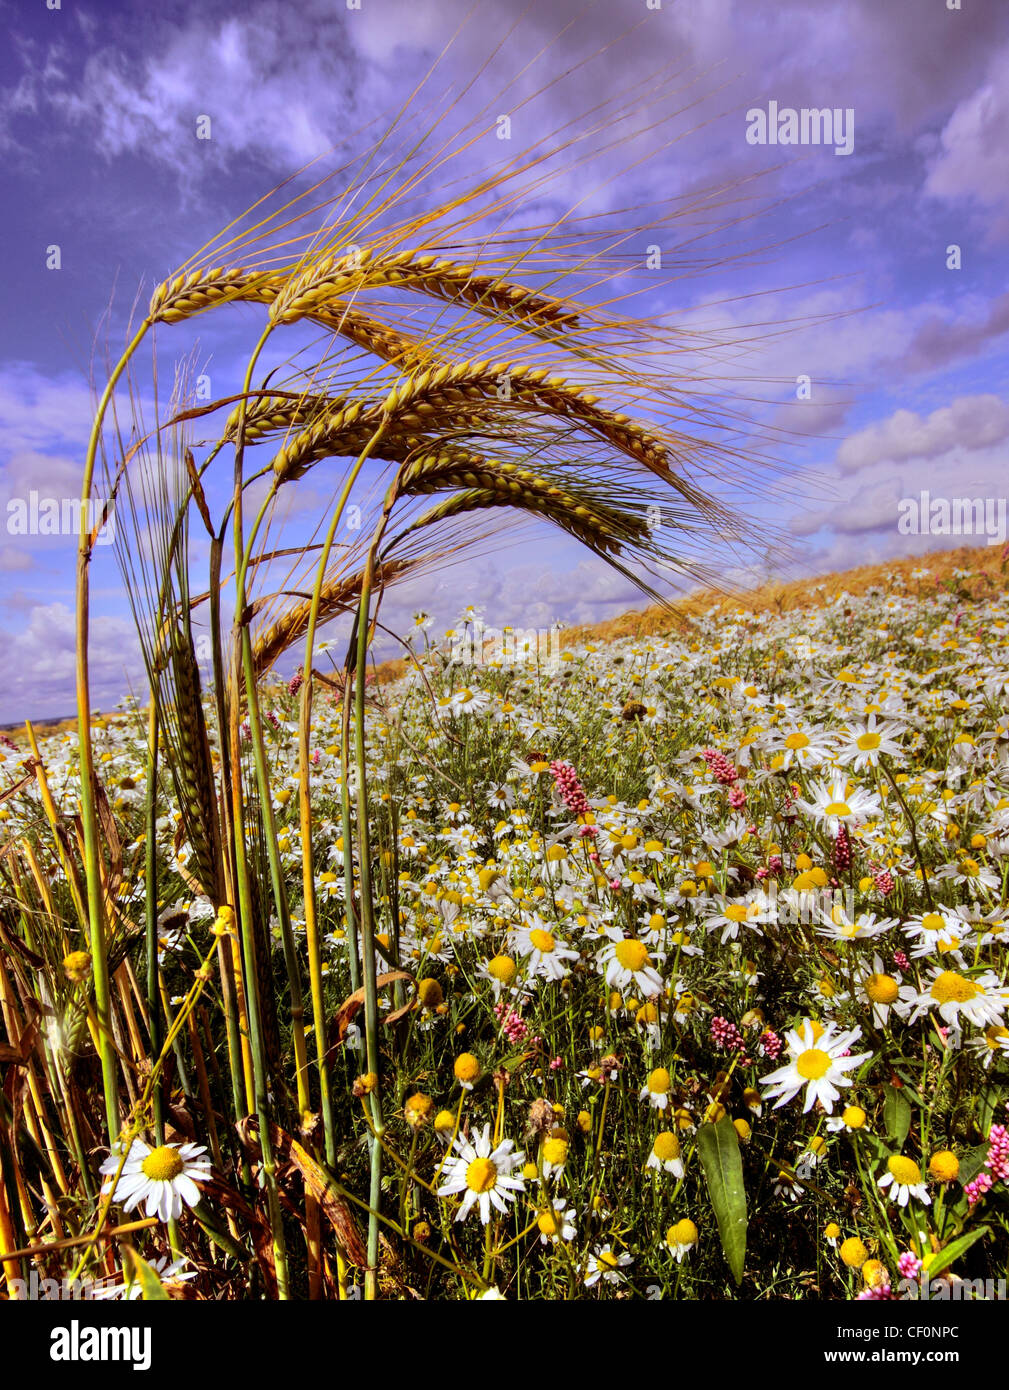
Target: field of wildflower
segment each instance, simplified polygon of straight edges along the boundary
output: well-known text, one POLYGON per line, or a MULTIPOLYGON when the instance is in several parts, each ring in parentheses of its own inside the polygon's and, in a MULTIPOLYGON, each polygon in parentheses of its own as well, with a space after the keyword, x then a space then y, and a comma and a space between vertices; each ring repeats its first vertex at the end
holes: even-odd
MULTIPOLYGON (((93 720, 93 742, 109 919, 110 1021, 127 1118, 117 1145, 106 1146, 91 947, 74 923, 81 849, 79 737, 71 731, 4 744, 0 772, 3 897, 0 912, 0 1293, 14 1298, 29 1276, 96 1280, 104 1296, 252 1298, 294 1298, 840 1300, 910 1296, 923 1279, 982 1298, 1009 1259, 1009 907, 1009 605, 1004 564, 933 575, 926 560, 858 593, 845 588, 777 614, 713 600, 648 635, 574 640, 545 652, 471 640, 461 663, 459 637, 479 621, 472 609, 444 636, 419 614, 399 676, 362 681, 376 973, 358 936, 361 886, 348 860, 346 711, 339 673, 316 686, 309 758, 321 1008, 311 1014, 290 983, 309 971, 299 770, 301 675, 262 687, 263 754, 289 922, 267 913, 255 983, 240 969, 234 910, 200 892, 190 831, 170 797, 151 818, 149 714, 137 704, 93 720), (256 1091, 244 993, 254 987, 261 1006, 269 1111, 250 1115, 237 1100, 256 1091), (157 957, 144 948, 147 886, 157 880, 157 957)), ((223 756, 212 698, 203 707, 213 768, 223 756)))

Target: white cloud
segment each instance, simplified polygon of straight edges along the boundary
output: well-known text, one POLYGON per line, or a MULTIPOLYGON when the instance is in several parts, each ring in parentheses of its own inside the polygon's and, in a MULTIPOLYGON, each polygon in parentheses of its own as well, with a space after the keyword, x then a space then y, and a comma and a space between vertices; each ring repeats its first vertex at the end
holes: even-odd
POLYGON ((956 106, 941 132, 939 152, 930 164, 924 190, 929 195, 949 201, 972 199, 983 205, 1009 207, 1009 183, 1006 152, 1009 147, 1009 47, 1005 47, 993 57, 984 82, 956 106))
POLYGON ((896 544, 889 553, 899 553, 903 542, 912 551, 918 548, 915 538, 897 532, 898 505, 903 498, 918 499, 924 489, 934 497, 957 498, 1005 498, 1009 492, 1009 473, 1004 446, 998 444, 969 448, 958 444, 930 456, 914 455, 896 461, 888 457, 876 459, 857 473, 839 478, 834 500, 827 506, 808 507, 792 517, 789 527, 793 534, 806 537, 825 531, 858 538, 858 553, 849 552, 849 565, 872 562, 862 557, 862 546, 873 532, 893 534, 896 544))
MULTIPOLYGON (((26 625, 21 631, 0 633, 4 651, 4 671, 0 709, 0 720, 7 722, 26 717, 64 716, 75 710, 75 665, 76 637, 75 616, 69 605, 56 603, 34 605, 29 611, 26 625)), ((142 670, 133 624, 123 619, 97 615, 92 618, 89 644, 92 702, 94 708, 109 708, 125 694, 130 677, 138 681, 142 670)))
POLYGON ((931 458, 947 453, 956 446, 971 449, 997 444, 1009 435, 1009 404, 992 394, 958 397, 948 406, 940 408, 923 417, 912 411, 903 409, 849 437, 839 447, 836 460, 839 471, 844 475, 859 472, 883 461, 898 462, 914 458, 931 458))

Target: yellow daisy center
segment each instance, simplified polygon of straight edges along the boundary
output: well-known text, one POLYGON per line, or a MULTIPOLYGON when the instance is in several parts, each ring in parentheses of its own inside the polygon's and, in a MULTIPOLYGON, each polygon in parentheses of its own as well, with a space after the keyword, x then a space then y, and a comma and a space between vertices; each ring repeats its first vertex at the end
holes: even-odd
POLYGON ((733 922, 741 922, 747 920, 747 908, 745 905, 731 904, 724 909, 724 915, 727 920, 733 922))
POLYGON ((422 1007, 429 1010, 435 1010, 443 1001, 443 991, 438 981, 432 978, 426 978, 419 981, 417 986, 418 1000, 422 1007))
POLYGON ((537 950, 543 953, 551 953, 555 948, 555 939, 551 933, 539 928, 535 928, 530 931, 529 937, 531 945, 537 950))
POLYGON ((657 1135, 653 1145, 653 1152, 660 1161, 665 1162, 677 1159, 680 1154, 680 1147, 678 1139, 672 1132, 664 1131, 657 1135))
POLYGON ((934 912, 928 912, 923 915, 922 920, 922 928, 926 931, 937 931, 942 930, 945 924, 944 919, 941 914, 934 912))
POLYGON ((601 1251, 597 1257, 597 1262, 600 1267, 604 1269, 613 1270, 619 1268, 619 1259, 612 1251, 601 1251))
POLYGON ((555 1215, 552 1211, 547 1210, 542 1212, 537 1219, 537 1225, 540 1232, 549 1237, 557 1234, 559 1228, 559 1224, 555 1215))
POLYGON ((930 991, 933 999, 940 1004, 954 1003, 964 1003, 974 998, 981 992, 978 986, 954 971, 942 971, 935 980, 930 991))
POLYGON ((474 1082, 480 1073, 480 1066, 475 1056, 470 1053, 462 1053, 456 1060, 454 1064, 454 1073, 457 1079, 462 1082, 474 1082))
POLYGON ((787 736, 785 740, 785 746, 793 751, 808 747, 810 740, 804 733, 797 732, 787 736))
POLYGON ((831 1064, 830 1055, 822 1049, 812 1048, 803 1052, 797 1057, 795 1065, 800 1076, 807 1080, 817 1080, 823 1077, 829 1069, 831 1064))
POLYGON ((141 1166, 144 1175, 153 1181, 172 1181, 183 1172, 184 1163, 177 1149, 171 1146, 165 1145, 154 1149, 144 1159, 141 1166))
POLYGON ((664 1094, 669 1090, 670 1084, 670 1076, 668 1070, 664 1068, 657 1068, 651 1073, 648 1083, 648 1088, 652 1093, 659 1094, 664 1094))
POLYGON ((487 968, 490 975, 503 984, 509 985, 515 977, 516 971, 515 961, 507 955, 497 955, 489 962, 487 968))
POLYGON ((840 801, 832 801, 827 804, 825 808, 825 814, 838 817, 846 817, 852 814, 849 806, 846 802, 840 801))
POLYGON ((680 1245, 691 1246, 697 1243, 698 1235, 697 1226, 690 1219, 684 1219, 669 1228, 667 1232, 667 1240, 670 1245, 680 1245))
POLYGON ((649 958, 646 947, 639 941, 632 939, 621 940, 616 944, 614 954, 619 964, 624 968, 634 972, 641 970, 648 964, 649 958))
POLYGON ((864 1243, 858 1237, 850 1237, 842 1243, 839 1253, 844 1264, 850 1268, 859 1269, 868 1260, 868 1251, 864 1243))
POLYGON ((488 1158, 477 1158, 468 1165, 466 1173, 466 1182, 469 1189, 478 1193, 485 1193, 494 1188, 498 1174, 497 1166, 488 1158))
POLYGON ((952 1182, 959 1176, 959 1162, 957 1156, 952 1152, 947 1150, 934 1153, 929 1162, 929 1173, 935 1179, 942 1182, 952 1182))
POLYGON ((922 1176, 919 1166, 912 1160, 903 1156, 894 1156, 889 1159, 887 1164, 888 1170, 897 1183, 903 1186, 912 1186, 921 1182, 922 1176))
POLYGON ((558 1137, 548 1137, 543 1144, 542 1153, 544 1161, 555 1166, 560 1166, 565 1162, 568 1150, 568 1141, 558 1137))
POLYGON ((870 751, 879 748, 881 740, 879 733, 867 732, 859 736, 856 741, 858 747, 860 751, 870 751))
POLYGON ((897 981, 892 977, 886 974, 873 973, 867 979, 865 985, 866 993, 871 1001, 878 1004, 888 1005, 893 1003, 898 996, 899 988, 897 981))

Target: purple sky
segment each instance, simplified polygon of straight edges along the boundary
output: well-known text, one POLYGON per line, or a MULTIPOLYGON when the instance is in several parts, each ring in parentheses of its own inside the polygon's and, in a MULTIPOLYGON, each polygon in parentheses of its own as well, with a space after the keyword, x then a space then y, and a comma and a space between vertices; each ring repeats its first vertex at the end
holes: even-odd
MULTIPOLYGON (((621 128, 626 142, 576 173, 561 170, 543 205, 553 213, 580 200, 595 213, 684 195, 702 186, 742 179, 764 213, 726 240, 773 250, 639 295, 634 307, 704 336, 708 372, 751 403, 753 420, 796 432, 779 490, 756 511, 798 542, 793 571, 816 573, 960 541, 898 533, 898 501, 927 489, 935 496, 1006 497, 1009 426, 1009 10, 995 0, 881 5, 878 0, 664 0, 656 10, 639 1, 467 4, 449 0, 363 0, 355 11, 334 0, 175 0, 169 3, 0 3, 7 41, 0 58, 0 127, 5 189, 5 306, 0 329, 0 625, 0 721, 67 713, 73 708, 73 537, 10 534, 10 502, 76 495, 90 420, 90 359, 120 342, 131 304, 254 199, 318 155, 329 169, 387 119, 453 38, 426 90, 430 102, 471 82, 453 118, 512 111, 515 141, 537 141, 615 92, 642 92, 621 128), (853 151, 748 144, 748 110, 835 107, 853 112, 853 151), (660 74, 676 75, 676 99, 663 99, 664 137, 650 131, 647 92, 660 74), (195 139, 198 116, 211 116, 212 139, 195 139), (811 400, 796 401, 796 379, 810 377, 811 400), (961 269, 946 268, 949 245, 960 246, 961 269), (60 246, 61 269, 46 269, 49 246, 60 246)), ((403 631, 419 606, 447 621, 467 603, 483 604, 489 621, 524 627, 600 619, 640 603, 629 584, 552 532, 421 582, 391 598, 384 620, 403 631)), ((95 705, 112 705, 135 673, 131 617, 111 551, 95 555, 92 657, 95 705)), ((230 391, 262 318, 246 307, 159 341, 163 367, 198 342, 218 395, 230 391)), ((483 168, 479 145, 460 160, 460 172, 483 168)), ((307 527, 314 494, 299 499, 307 527)))

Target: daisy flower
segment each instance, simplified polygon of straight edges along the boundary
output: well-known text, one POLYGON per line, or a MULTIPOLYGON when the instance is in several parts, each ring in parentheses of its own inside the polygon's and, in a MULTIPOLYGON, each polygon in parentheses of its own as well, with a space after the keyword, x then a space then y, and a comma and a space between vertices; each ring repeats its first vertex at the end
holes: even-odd
POLYGON ((921 991, 912 986, 903 986, 900 992, 902 1001, 913 1008, 908 1021, 913 1023, 931 1008, 935 1008, 945 1023, 959 1031, 964 1017, 970 1023, 979 1028, 1002 1023, 1009 991, 1001 985, 998 977, 991 969, 971 978, 952 970, 932 966, 929 972, 932 978, 921 991))
POLYGON ((679 1264, 685 1258, 696 1245, 698 1240, 698 1231, 694 1222, 685 1218, 668 1228, 666 1236, 666 1243, 679 1264))
POLYGON ((891 1008, 896 1008, 898 1012, 904 1011, 899 999, 902 977, 899 971, 894 975, 886 974, 882 958, 876 953, 873 958, 871 971, 862 961, 856 965, 856 976, 859 986, 859 993, 871 1005, 874 1023, 879 1027, 886 1027, 891 1008))
POLYGON ((946 863, 936 871, 936 878, 948 880, 967 888, 974 894, 981 886, 993 890, 1000 887, 1001 879, 991 869, 978 863, 976 859, 966 855, 956 863, 946 863))
POLYGON ((882 1189, 890 1188, 890 1197, 901 1207, 906 1206, 910 1198, 914 1197, 924 1205, 930 1205, 931 1199, 927 1191, 920 1167, 914 1160, 900 1155, 893 1155, 887 1161, 886 1171, 877 1184, 882 1189))
POLYGON ((578 952, 567 947, 549 931, 539 917, 534 915, 524 925, 513 932, 514 949, 525 958, 527 973, 532 976, 541 975, 550 980, 559 981, 569 973, 565 961, 578 959, 578 952))
MULTIPOLYGON (((156 1216, 162 1221, 176 1220, 181 1216, 183 1204, 194 1208, 201 1199, 198 1183, 211 1177, 211 1165, 208 1159, 201 1157, 206 1151, 205 1147, 189 1143, 179 1146, 167 1144, 153 1149, 137 1137, 130 1146, 118 1180, 115 1184, 114 1199, 128 1212, 145 1202, 146 1216, 156 1216)), ((113 1180, 122 1160, 121 1151, 114 1151, 101 1165, 101 1173, 108 1180, 103 1184, 102 1195, 106 1196, 113 1191, 113 1180)))
POLYGON ((988 1026, 983 1033, 970 1039, 967 1046, 979 1055, 983 1068, 989 1069, 995 1057, 1009 1057, 1009 1028, 996 1024, 988 1026))
MULTIPOLYGON (((188 1259, 180 1258, 170 1262, 170 1256, 165 1254, 149 1262, 151 1268, 156 1274, 163 1285, 177 1285, 196 1278, 198 1271, 194 1269, 187 1269, 188 1259)), ((108 1300, 119 1299, 138 1300, 142 1297, 143 1286, 139 1278, 128 1282, 114 1284, 95 1289, 92 1296, 95 1300, 108 1300)))
POLYGON ((438 1196, 465 1194, 455 1219, 462 1222, 474 1207, 478 1207, 481 1221, 486 1225, 489 1221, 492 1204, 501 1213, 507 1213, 507 1202, 515 1200, 515 1193, 524 1190, 524 1180, 513 1171, 522 1165, 524 1153, 514 1151, 514 1142, 508 1138, 492 1149, 489 1122, 473 1142, 462 1136, 456 1137, 455 1146, 457 1153, 446 1173, 446 1180, 438 1190, 438 1196))
MULTIPOLYGON (((721 928, 721 944, 737 939, 740 923, 744 924, 754 930, 758 935, 762 935, 758 923, 766 920, 766 909, 759 899, 736 898, 722 900, 721 909, 704 919, 704 926, 709 934, 721 928)), ((762 893, 760 898, 767 898, 762 893)))
POLYGON ((849 725, 845 730, 844 739, 837 753, 838 760, 845 765, 850 765, 856 773, 867 766, 877 767, 881 755, 899 756, 901 751, 899 744, 895 740, 904 733, 903 726, 893 721, 877 722, 876 713, 871 713, 865 723, 849 725))
POLYGON ((684 1169, 678 1136, 670 1131, 662 1131, 655 1138, 650 1155, 646 1163, 646 1168, 666 1171, 678 1179, 683 1177, 684 1169))
POLYGON ((850 1086, 851 1080, 846 1073, 862 1065, 872 1054, 845 1055, 851 1044, 861 1036, 860 1028, 835 1035, 833 1023, 822 1029, 807 1019, 799 1030, 791 1030, 784 1035, 789 1056, 788 1063, 761 1080, 766 1100, 776 1097, 775 1109, 794 1099, 805 1086, 806 1093, 803 1111, 808 1112, 818 1100, 828 1114, 832 1113, 834 1103, 840 1096, 839 1087, 850 1086))
POLYGON ((587 1270, 584 1281, 586 1287, 592 1287, 601 1280, 611 1284, 626 1282, 626 1277, 621 1273, 622 1269, 633 1263, 633 1257, 627 1252, 616 1255, 610 1246, 597 1247, 587 1262, 587 1270))
POLYGON ((624 937, 618 927, 605 927, 605 935, 610 939, 598 954, 597 961, 604 971, 606 982, 609 986, 625 992, 631 987, 641 996, 649 998, 659 993, 663 986, 662 978, 653 967, 648 949, 642 942, 634 938, 624 937))
POLYGON ((902 926, 903 933, 914 945, 910 956, 915 959, 938 954, 949 954, 964 968, 966 963, 960 949, 967 937, 973 935, 973 926, 951 909, 942 908, 938 910, 928 911, 910 919, 902 926))
POLYGON ((453 694, 447 702, 447 706, 453 714, 478 714, 487 709, 491 702, 489 696, 481 691, 474 691, 469 688, 463 688, 453 694))
POLYGON ((537 1218, 537 1226, 542 1244, 558 1244, 562 1241, 570 1241, 574 1239, 577 1231, 573 1210, 562 1197, 555 1197, 550 1207, 540 1212, 537 1218))
POLYGON ((832 835, 842 826, 849 829, 860 822, 879 817, 882 813, 880 798, 876 794, 854 786, 843 775, 814 786, 810 800, 798 799, 796 803, 804 812, 818 820, 832 835))
POLYGON ((816 767, 828 759, 832 751, 834 738, 825 731, 809 727, 786 726, 780 736, 769 743, 768 749, 773 755, 773 766, 777 769, 788 769, 794 767, 816 767))
POLYGON ((887 932, 897 925, 897 919, 876 919, 875 913, 860 913, 853 917, 849 916, 842 904, 835 902, 829 910, 820 914, 822 924, 815 928, 817 934, 836 941, 847 941, 868 939, 887 932))
POLYGON ((658 1067, 651 1072, 645 1085, 639 1093, 639 1100, 647 1100, 651 1108, 665 1110, 669 1102, 670 1075, 667 1069, 663 1067, 658 1067))

